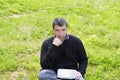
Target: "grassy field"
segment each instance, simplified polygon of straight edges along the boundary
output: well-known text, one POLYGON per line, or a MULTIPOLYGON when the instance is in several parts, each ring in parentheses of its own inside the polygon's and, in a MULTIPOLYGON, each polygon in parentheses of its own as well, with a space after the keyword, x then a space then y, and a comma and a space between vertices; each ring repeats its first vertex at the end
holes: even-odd
POLYGON ((89 58, 89 64, 87 70, 86 76, 86 80, 120 80, 120 0, 0 0, 0 80, 37 80, 37 75, 41 67, 40 68, 39 61, 39 55, 42 42, 53 34, 52 29, 52 21, 57 17, 63 17, 68 20, 69 25, 68 32, 71 34, 78 36, 83 42, 87 53, 89 58))

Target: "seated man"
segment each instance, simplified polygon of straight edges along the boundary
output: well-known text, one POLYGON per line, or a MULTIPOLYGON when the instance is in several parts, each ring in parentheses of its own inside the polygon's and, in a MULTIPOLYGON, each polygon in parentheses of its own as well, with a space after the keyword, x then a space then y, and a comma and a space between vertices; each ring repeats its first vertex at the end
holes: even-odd
POLYGON ((88 62, 88 58, 83 45, 81 40, 78 38, 72 35, 68 34, 67 33, 67 27, 68 25, 65 19, 61 18, 56 18, 53 23, 53 26, 54 36, 51 37, 43 42, 41 49, 40 62, 40 64, 42 68, 42 70, 40 71, 38 76, 39 80, 57 80, 57 70, 60 69, 72 69, 77 70, 76 79, 77 80, 82 80, 84 78, 84 74, 85 74, 88 62))

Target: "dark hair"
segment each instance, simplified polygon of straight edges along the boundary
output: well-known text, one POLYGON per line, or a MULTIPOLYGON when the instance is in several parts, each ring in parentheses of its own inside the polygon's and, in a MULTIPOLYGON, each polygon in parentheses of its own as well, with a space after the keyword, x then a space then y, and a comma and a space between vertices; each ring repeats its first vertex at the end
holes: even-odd
POLYGON ((68 26, 67 21, 63 18, 55 18, 53 22, 53 30, 55 26, 56 25, 61 26, 61 27, 65 25, 66 25, 66 28, 68 26))

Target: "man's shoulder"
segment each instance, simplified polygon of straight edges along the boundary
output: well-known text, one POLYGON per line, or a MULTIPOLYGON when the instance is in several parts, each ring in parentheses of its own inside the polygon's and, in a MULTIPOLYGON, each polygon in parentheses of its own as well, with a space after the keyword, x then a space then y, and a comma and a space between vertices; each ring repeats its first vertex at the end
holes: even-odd
POLYGON ((43 43, 51 44, 54 38, 54 36, 52 36, 43 41, 43 43))
POLYGON ((76 40, 80 40, 80 38, 76 36, 69 34, 69 38, 72 39, 76 40))
POLYGON ((70 41, 75 42, 77 44, 81 43, 79 44, 83 43, 82 42, 80 38, 76 36, 70 34, 69 37, 70 41))

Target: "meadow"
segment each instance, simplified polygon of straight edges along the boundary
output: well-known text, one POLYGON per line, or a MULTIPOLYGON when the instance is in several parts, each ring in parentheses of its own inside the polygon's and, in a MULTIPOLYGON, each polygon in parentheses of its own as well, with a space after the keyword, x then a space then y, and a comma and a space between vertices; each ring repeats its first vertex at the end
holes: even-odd
POLYGON ((42 42, 46 39, 53 35, 52 28, 52 23, 55 17, 62 17, 66 19, 67 20, 69 25, 68 29, 68 33, 71 34, 75 35, 81 39, 82 40, 86 50, 89 59, 89 63, 86 74, 85 76, 86 80, 120 80, 120 0, 0 0, 0 80, 38 80, 37 77, 38 73, 41 68, 40 63, 39 65, 40 59, 40 50, 42 42))

